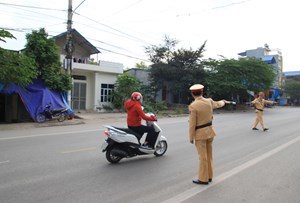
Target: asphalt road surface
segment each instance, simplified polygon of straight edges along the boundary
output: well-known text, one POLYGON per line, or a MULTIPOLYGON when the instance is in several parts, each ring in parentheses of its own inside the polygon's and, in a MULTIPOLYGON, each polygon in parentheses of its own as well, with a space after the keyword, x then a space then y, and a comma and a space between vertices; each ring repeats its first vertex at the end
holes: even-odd
POLYGON ((279 107, 264 110, 264 117, 265 125, 271 129, 267 132, 259 131, 250 130, 255 117, 255 112, 241 112, 215 113, 213 124, 217 134, 214 141, 214 151, 215 173, 213 181, 207 186, 196 185, 191 182, 197 177, 198 158, 194 145, 190 144, 188 138, 188 117, 166 118, 161 118, 158 122, 163 131, 163 135, 167 137, 169 148, 164 157, 157 157, 153 155, 141 156, 122 160, 117 164, 108 163, 100 149, 105 137, 103 133, 104 129, 103 125, 108 124, 125 127, 125 118, 70 126, 48 127, 9 130, 0 132, 0 203, 91 203, 120 203, 168 202, 172 203, 181 202, 208 202, 223 203, 248 202, 263 203, 268 202, 277 203, 300 202, 300 108, 279 107))

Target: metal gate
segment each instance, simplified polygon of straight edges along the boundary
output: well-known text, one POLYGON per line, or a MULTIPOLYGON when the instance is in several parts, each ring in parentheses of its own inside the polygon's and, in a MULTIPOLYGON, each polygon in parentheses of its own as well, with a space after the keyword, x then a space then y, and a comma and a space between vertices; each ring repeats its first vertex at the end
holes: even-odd
POLYGON ((71 97, 72 104, 72 108, 76 110, 85 110, 86 108, 86 83, 74 83, 72 93, 72 99, 71 97))

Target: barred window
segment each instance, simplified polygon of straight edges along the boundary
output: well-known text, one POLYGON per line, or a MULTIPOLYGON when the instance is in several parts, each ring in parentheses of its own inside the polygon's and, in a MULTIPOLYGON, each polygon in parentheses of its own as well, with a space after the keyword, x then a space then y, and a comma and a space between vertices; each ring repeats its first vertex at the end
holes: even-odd
POLYGON ((113 90, 114 86, 113 84, 101 84, 101 88, 100 101, 103 102, 112 102, 112 98, 110 96, 113 90))

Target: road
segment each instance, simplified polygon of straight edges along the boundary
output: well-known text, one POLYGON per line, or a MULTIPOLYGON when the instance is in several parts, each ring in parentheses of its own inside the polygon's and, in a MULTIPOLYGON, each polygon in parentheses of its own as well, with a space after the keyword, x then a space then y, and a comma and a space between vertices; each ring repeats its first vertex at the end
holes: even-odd
POLYGON ((7 130, 0 132, 0 203, 31 203, 40 202, 44 203, 81 202, 125 203, 184 202, 188 203, 201 202, 229 203, 238 202, 270 202, 274 203, 289 202, 300 202, 300 139, 299 132, 300 108, 277 107, 264 110, 264 119, 266 126, 271 129, 267 132, 250 130, 255 117, 255 112, 242 112, 214 113, 214 125, 217 135, 214 142, 215 175, 212 183, 207 186, 196 185, 191 182, 197 177, 198 158, 195 147, 188 142, 188 117, 166 118, 159 119, 159 124, 163 130, 163 135, 167 137, 169 148, 164 157, 157 157, 150 155, 121 160, 119 164, 109 164, 99 149, 105 138, 103 133, 105 124, 111 124, 117 126, 124 127, 124 118, 98 123, 90 123, 78 125, 7 130))

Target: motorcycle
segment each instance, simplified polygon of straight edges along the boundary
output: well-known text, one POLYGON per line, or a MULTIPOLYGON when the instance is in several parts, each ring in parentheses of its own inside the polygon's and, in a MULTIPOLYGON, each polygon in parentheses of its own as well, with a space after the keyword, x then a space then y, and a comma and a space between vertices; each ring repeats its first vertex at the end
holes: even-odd
MULTIPOLYGON (((167 150, 168 146, 167 141, 165 137, 161 135, 161 128, 158 126, 157 121, 146 121, 146 126, 154 126, 155 131, 158 135, 153 149, 147 148, 143 148, 143 147, 138 139, 139 135, 133 131, 127 128, 122 128, 105 125, 107 129, 104 133, 107 137, 101 147, 103 153, 106 152, 106 158, 108 162, 113 163, 118 163, 121 159, 125 158, 129 158, 140 155, 148 155, 153 154, 158 157, 164 155, 167 150)), ((155 115, 152 113, 147 113, 148 116, 155 115)))
POLYGON ((67 108, 53 109, 51 105, 52 104, 47 104, 49 105, 46 105, 43 111, 38 113, 36 117, 36 121, 40 123, 42 123, 46 121, 47 120, 52 120, 56 119, 60 122, 62 122, 67 118, 68 114, 67 112, 68 110, 67 108))

